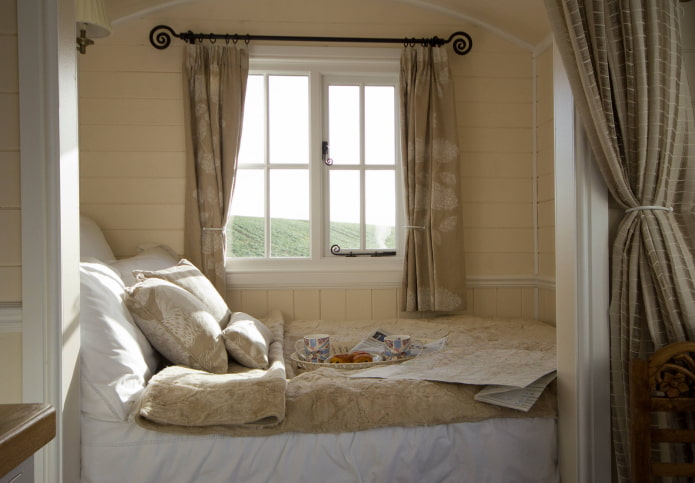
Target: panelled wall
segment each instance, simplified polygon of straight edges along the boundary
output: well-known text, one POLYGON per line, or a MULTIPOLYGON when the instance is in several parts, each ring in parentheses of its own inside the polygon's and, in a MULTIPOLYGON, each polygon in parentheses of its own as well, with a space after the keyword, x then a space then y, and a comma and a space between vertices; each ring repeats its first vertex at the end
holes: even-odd
POLYGON ((21 299, 21 226, 19 132, 19 95, 18 78, 16 4, 15 0, 0 0, 0 92, 0 385, 0 404, 21 402, 22 394, 22 346, 19 303, 21 299))
POLYGON ((537 248, 538 302, 539 318, 546 321, 555 320, 555 203, 554 176, 554 138, 553 95, 553 53, 552 44, 541 49, 535 57, 535 93, 536 107, 534 112, 536 129, 535 137, 536 151, 535 177, 536 181, 536 224, 537 248))
MULTIPOLYGON (((182 43, 175 40, 173 47, 159 52, 148 44, 150 28, 164 22, 178 31, 248 32, 260 34, 356 36, 444 36, 456 30, 466 30, 474 37, 474 51, 463 57, 450 53, 450 63, 455 80, 461 165, 466 262, 469 283, 469 310, 476 314, 509 317, 532 317, 542 313, 545 320, 555 321, 549 302, 541 305, 537 280, 540 256, 548 273, 546 286, 552 289, 552 241, 552 211, 544 207, 545 225, 538 225, 537 184, 542 181, 552 187, 552 171, 536 172, 536 93, 548 69, 534 77, 534 55, 528 50, 485 30, 466 24, 463 20, 399 2, 312 0, 290 5, 282 0, 268 0, 260 6, 253 2, 212 0, 176 6, 147 16, 115 24, 113 34, 90 47, 88 55, 80 57, 81 210, 95 219, 103 228, 118 257, 133 255, 139 243, 166 243, 181 253, 183 242, 184 142, 181 77, 182 43), (546 248, 539 252, 541 231, 546 248)), ((288 317, 341 319, 398 317, 399 286, 357 286, 322 288, 241 287, 233 279, 228 298, 234 309, 261 315, 267 308, 280 307, 288 317)), ((552 193, 546 193, 545 205, 552 204, 552 193)), ((553 96, 551 91, 544 94, 545 101, 553 96)), ((549 89, 549 80, 541 88, 549 89)))

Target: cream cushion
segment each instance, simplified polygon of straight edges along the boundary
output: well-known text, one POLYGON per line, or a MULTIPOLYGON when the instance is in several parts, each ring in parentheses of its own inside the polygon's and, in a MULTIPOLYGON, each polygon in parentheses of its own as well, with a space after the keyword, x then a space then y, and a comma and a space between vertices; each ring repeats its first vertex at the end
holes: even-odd
POLYGON ((208 312, 204 303, 185 289, 165 280, 150 277, 127 289, 126 304, 138 326, 156 349, 172 363, 214 373, 223 373, 227 371, 228 360, 219 325, 213 316, 208 312))
POLYGON ((165 245, 158 245, 145 248, 138 248, 138 252, 136 256, 121 259, 111 262, 109 265, 118 271, 126 287, 134 285, 137 281, 134 275, 134 270, 158 270, 170 267, 176 265, 180 259, 176 254, 173 249, 165 245))
POLYGON ((259 320, 245 313, 239 312, 234 312, 231 317, 229 323, 222 333, 224 343, 229 354, 232 357, 240 364, 250 368, 259 369, 267 369, 269 365, 268 353, 270 345, 273 341, 273 336, 269 328, 259 320))
POLYGON ((168 281, 188 291, 204 303, 208 311, 215 319, 220 327, 223 328, 227 325, 231 313, 225 301, 214 286, 204 274, 194 265, 186 259, 181 259, 177 265, 167 268, 155 271, 137 270, 133 272, 139 282, 148 278, 156 278, 168 281))

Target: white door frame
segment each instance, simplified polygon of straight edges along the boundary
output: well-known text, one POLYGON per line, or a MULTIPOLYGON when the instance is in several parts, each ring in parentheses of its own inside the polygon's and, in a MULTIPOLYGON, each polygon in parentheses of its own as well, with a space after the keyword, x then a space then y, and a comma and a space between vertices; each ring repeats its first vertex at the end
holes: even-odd
POLYGON ((594 162, 586 138, 576 117, 573 99, 567 76, 556 46, 554 46, 554 83, 556 239, 556 283, 559 429, 560 435, 559 446, 560 466, 563 483, 611 481, 611 449, 609 383, 609 325, 608 318, 609 296, 609 239, 608 192, 594 162))
POLYGON ((22 302, 23 402, 50 402, 56 409, 56 438, 35 457, 35 481, 58 482, 78 482, 80 477, 79 374, 79 188, 76 57, 74 0, 17 0, 18 56, 20 120, 21 197, 22 219, 22 302))

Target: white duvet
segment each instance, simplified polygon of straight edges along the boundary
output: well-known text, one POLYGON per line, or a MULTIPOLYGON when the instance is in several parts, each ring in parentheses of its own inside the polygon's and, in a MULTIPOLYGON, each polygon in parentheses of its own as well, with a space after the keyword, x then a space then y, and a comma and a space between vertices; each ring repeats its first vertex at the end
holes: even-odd
POLYGON ((473 423, 464 423, 423 427, 390 427, 352 433, 330 434, 308 434, 288 433, 264 437, 193 436, 152 432, 130 423, 97 421, 83 417, 82 434, 83 455, 82 466, 83 481, 91 483, 156 482, 178 483, 215 482, 342 483, 371 482, 482 483, 486 482, 533 483, 559 482, 556 443, 556 420, 549 418, 503 419, 499 418, 473 423))

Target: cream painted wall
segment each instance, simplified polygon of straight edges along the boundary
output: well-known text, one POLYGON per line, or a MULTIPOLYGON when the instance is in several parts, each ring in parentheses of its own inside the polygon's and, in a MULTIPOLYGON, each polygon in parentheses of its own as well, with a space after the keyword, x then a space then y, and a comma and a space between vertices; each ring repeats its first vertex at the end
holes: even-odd
POLYGON ((0 57, 2 64, 0 71, 0 228, 0 291, 0 303, 18 303, 21 299, 21 240, 19 125, 19 95, 17 61, 17 29, 15 0, 0 0, 0 57))
POLYGON ((538 319, 555 323, 556 318, 555 313, 556 308, 554 283, 555 279, 555 220, 554 143, 553 88, 553 56, 552 45, 549 45, 535 56, 536 103, 535 116, 536 126, 536 164, 535 168, 536 186, 536 193, 537 264, 537 272, 541 282, 538 293, 538 319))
MULTIPOLYGON (((533 318, 536 305, 535 278, 534 176, 533 73, 531 52, 491 33, 438 13, 397 2, 349 2, 314 0, 291 5, 279 0, 257 3, 210 0, 181 5, 115 26, 112 36, 91 47, 88 55, 80 57, 81 208, 102 226, 118 257, 133 255, 138 242, 165 242, 181 253, 183 241, 184 139, 180 73, 182 42, 160 52, 148 45, 149 29, 162 22, 180 30, 274 34, 381 36, 444 36, 456 30, 466 29, 474 37, 474 50, 464 58, 451 54, 451 66, 456 82, 458 126, 461 148, 462 199, 466 233, 465 243, 467 272, 472 284, 468 296, 470 310, 478 314, 533 318)), ((277 302, 288 308, 288 315, 351 318, 356 296, 365 316, 397 313, 398 288, 265 290, 240 288, 229 292, 229 299, 238 303, 242 310, 268 307, 277 302), (319 300, 300 307, 297 300, 319 300)))
POLYGON ((4 333, 0 332, 0 404, 17 403, 22 402, 22 334, 14 332, 4 333))
MULTIPOLYGON (((0 309, 8 306, 14 309, 21 300, 21 227, 19 135, 19 95, 17 57, 17 40, 16 5, 15 0, 0 0, 0 56, 2 68, 0 72, 0 309)), ((15 331, 18 321, 9 321, 7 328, 0 327, 0 404, 22 402, 22 334, 15 331)), ((0 316, 0 325, 5 320, 0 316)))

